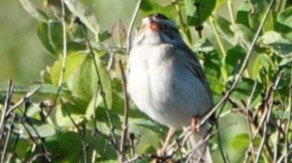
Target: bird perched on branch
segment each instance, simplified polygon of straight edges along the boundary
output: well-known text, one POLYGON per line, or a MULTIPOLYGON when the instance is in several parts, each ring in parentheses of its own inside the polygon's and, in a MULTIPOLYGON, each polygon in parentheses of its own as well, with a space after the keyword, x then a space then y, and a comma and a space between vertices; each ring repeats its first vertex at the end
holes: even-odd
MULTIPOLYGON (((189 140, 190 147, 193 148, 207 135, 208 126, 205 122, 199 129, 200 118, 212 108, 213 104, 213 100, 211 92, 202 68, 196 56, 183 40, 175 23, 162 14, 153 14, 143 19, 141 29, 134 40, 130 53, 128 63, 128 91, 132 99, 139 109, 154 120, 164 125, 168 126, 170 130, 162 150, 165 155, 167 146, 175 129, 179 129, 184 128, 186 131, 189 126, 192 126, 192 131, 186 132, 192 134, 189 140)), ((203 162, 208 163, 212 161, 206 142, 196 150, 191 157, 192 162, 203 162)))

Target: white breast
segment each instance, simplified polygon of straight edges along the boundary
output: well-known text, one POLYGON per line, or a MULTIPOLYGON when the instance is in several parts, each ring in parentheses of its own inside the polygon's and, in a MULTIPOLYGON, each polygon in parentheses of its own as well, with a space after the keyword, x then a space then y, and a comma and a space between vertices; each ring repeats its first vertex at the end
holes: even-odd
POLYGON ((190 125, 191 119, 194 116, 198 116, 206 112, 211 106, 211 101, 203 85, 188 69, 182 61, 184 59, 180 55, 175 53, 173 46, 166 44, 152 46, 150 45, 141 45, 132 49, 129 60, 128 89, 129 94, 139 109, 144 112, 153 119, 161 123, 170 127, 177 128, 190 125))

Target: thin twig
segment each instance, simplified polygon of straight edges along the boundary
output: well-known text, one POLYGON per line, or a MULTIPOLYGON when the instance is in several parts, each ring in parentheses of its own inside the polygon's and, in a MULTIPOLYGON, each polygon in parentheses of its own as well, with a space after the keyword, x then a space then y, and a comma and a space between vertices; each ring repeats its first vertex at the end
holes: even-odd
POLYGON ((26 97, 24 97, 14 105, 6 112, 5 116, 8 117, 11 112, 12 112, 19 107, 25 102, 33 95, 38 92, 41 88, 41 86, 38 87, 34 89, 30 92, 29 92, 24 96, 26 97))
MULTIPOLYGON (((204 138, 205 139, 201 139, 196 145, 196 146, 193 147, 192 150, 191 150, 181 159, 184 160, 187 158, 190 159, 190 155, 191 157, 193 152, 194 153, 197 150, 203 145, 206 144, 209 139, 216 134, 222 130, 230 126, 235 124, 234 121, 233 123, 227 124, 227 125, 220 128, 211 133, 211 132, 207 134, 204 138)), ((184 161, 187 162, 188 162, 188 160, 184 161)))
POLYGON ((118 145, 115 143, 117 142, 115 142, 108 136, 97 129, 98 130, 94 131, 103 137, 108 141, 111 143, 118 153, 118 155, 124 155, 124 153, 122 153, 119 149, 118 145))
MULTIPOLYGON (((51 161, 50 154, 45 146, 45 144, 43 140, 40 136, 38 132, 31 122, 30 121, 28 118, 24 123, 24 120, 20 120, 20 122, 23 126, 30 138, 34 143, 36 146, 38 143, 38 141, 37 140, 40 140, 41 143, 40 144, 42 152, 41 156, 44 156, 47 160, 48 161, 50 162, 51 161), (29 129, 26 125, 25 122, 31 127, 35 134, 37 138, 37 139, 32 135, 32 134, 29 129)), ((26 119, 25 116, 26 118, 26 113, 24 113, 24 114, 25 117, 22 118, 26 119)))
MULTIPOLYGON (((248 99, 247 100, 246 106, 244 107, 245 109, 246 118, 249 134, 249 142, 250 140, 249 148, 246 153, 245 158, 246 162, 248 160, 250 155, 250 150, 253 153, 255 153, 254 146, 253 142, 254 142, 253 138, 254 138, 252 130, 252 124, 250 120, 250 117, 249 110, 253 96, 257 86, 257 82, 256 81, 253 87, 252 91, 248 99)), ((253 154, 252 157, 253 155, 253 160, 255 160, 255 158, 253 154)))
POLYGON ((4 134, 4 132, 6 121, 6 114, 9 113, 9 109, 10 105, 13 92, 14 88, 11 80, 8 81, 8 86, 6 96, 4 107, 3 106, 2 113, 0 123, 0 147, 2 142, 1 141, 4 134))
MULTIPOLYGON (((62 19, 61 20, 62 24, 63 40, 63 51, 62 62, 62 66, 60 74, 60 77, 58 83, 58 88, 54 103, 56 104, 57 101, 60 94, 62 90, 62 84, 64 79, 66 68, 67 52, 67 42, 66 25, 66 16, 65 5, 64 0, 61 0, 62 19)), ((49 114, 48 115, 49 117, 49 114)))
MULTIPOLYGON (((276 90, 280 80, 283 74, 281 71, 277 74, 277 76, 271 87, 269 93, 268 91, 268 96, 265 105, 266 105, 265 110, 267 112, 266 116, 264 116, 265 121, 264 119, 263 129, 262 140, 258 149, 258 153, 256 158, 255 161, 256 162, 258 162, 260 158, 262 149, 263 149, 265 143, 268 135, 268 127, 270 123, 271 113, 272 113, 273 99, 273 92, 276 90)), ((272 159, 272 156, 271 157, 272 159)))
MULTIPOLYGON (((109 112, 109 109, 108 104, 106 99, 104 90, 103 85, 101 81, 101 77, 99 69, 97 65, 96 57, 92 47, 90 41, 86 32, 81 27, 84 36, 89 48, 89 52, 92 57, 93 63, 94 63, 94 67, 96 72, 98 82, 97 80, 97 84, 98 84, 100 90, 100 94, 102 98, 102 101, 104 105, 105 111, 109 124, 111 131, 110 133, 115 144, 117 143, 116 138, 116 136, 114 132, 115 127, 113 126, 113 122, 109 112)), ((117 153, 118 154, 119 154, 118 150, 117 153)))
MULTIPOLYGON (((122 133, 120 143, 120 150, 123 154, 124 152, 124 145, 125 145, 128 134, 128 125, 129 107, 129 101, 127 91, 127 83, 125 73, 124 73, 122 64, 121 60, 118 60, 119 67, 121 75, 121 79, 123 88, 124 96, 124 118, 122 126, 122 133)), ((124 161, 126 159, 122 157, 122 155, 120 155, 120 162, 124 161)))
POLYGON ((192 39, 189 32, 185 29, 187 29, 187 27, 183 20, 184 20, 183 18, 183 14, 182 14, 180 5, 178 4, 177 0, 172 0, 172 4, 174 5, 177 12, 178 17, 179 19, 179 23, 181 27, 180 29, 181 29, 184 36, 185 36, 186 40, 185 40, 188 46, 191 47, 192 45, 192 39))
POLYGON ((129 55, 131 48, 131 36, 133 28, 136 18, 138 14, 138 13, 142 0, 138 0, 138 2, 137 3, 133 14, 131 20, 128 30, 127 35, 126 50, 126 54, 129 55))
POLYGON ((7 149, 9 143, 10 137, 14 127, 15 115, 14 113, 12 116, 12 120, 9 125, 8 128, 8 133, 6 137, 6 139, 2 152, 1 163, 4 163, 5 158, 7 149))
POLYGON ((233 10, 232 0, 228 0, 227 3, 227 5, 230 17, 231 23, 231 24, 235 24, 235 18, 233 10))
POLYGON ((136 155, 136 156, 128 160, 123 162, 124 163, 131 163, 136 161, 142 159, 142 156, 138 155, 136 155))
POLYGON ((62 105, 65 112, 74 126, 77 130, 79 134, 81 137, 83 149, 82 152, 83 150, 83 162, 86 163, 87 163, 87 144, 85 139, 86 139, 84 134, 80 129, 76 122, 74 120, 71 115, 68 111, 63 101, 63 100, 60 99, 60 101, 62 105))
MULTIPOLYGON (((273 162, 276 163, 278 155, 278 150, 279 146, 278 146, 280 139, 279 141, 280 136, 280 132, 278 127, 277 128, 275 135, 274 151, 273 162)), ((276 123, 277 123, 277 126, 280 126, 281 125, 281 121, 278 120, 276 123)))
MULTIPOLYGON (((289 110, 288 115, 288 120, 286 125, 284 126, 286 127, 285 130, 285 153, 288 153, 289 152, 289 130, 291 122, 292 108, 292 63, 290 63, 291 68, 290 73, 290 77, 289 92, 289 101, 288 105, 289 110)), ((285 157, 285 162, 287 163, 288 161, 288 154, 285 157)))
POLYGON ((129 133, 130 145, 130 149, 132 157, 135 156, 135 134, 133 133, 129 133))

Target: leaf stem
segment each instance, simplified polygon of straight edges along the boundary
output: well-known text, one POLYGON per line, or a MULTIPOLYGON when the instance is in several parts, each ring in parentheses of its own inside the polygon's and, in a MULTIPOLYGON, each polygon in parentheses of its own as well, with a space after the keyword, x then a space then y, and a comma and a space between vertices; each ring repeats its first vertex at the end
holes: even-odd
POLYGON ((183 35, 185 36, 186 40, 185 40, 188 46, 191 47, 192 45, 192 40, 190 34, 186 29, 187 29, 187 27, 184 22, 183 19, 181 12, 181 9, 176 0, 173 0, 173 4, 174 4, 178 14, 179 19, 179 23, 181 26, 181 28, 180 28, 182 32, 183 35))
POLYGON ((228 0, 227 3, 227 7, 229 12, 230 18, 232 24, 235 24, 235 18, 233 10, 232 0, 228 0))
POLYGON ((221 62, 223 66, 222 65, 220 69, 221 69, 222 76, 225 82, 228 78, 228 75, 226 69, 224 69, 225 65, 225 57, 227 56, 226 51, 221 40, 219 36, 219 33, 214 24, 214 18, 212 17, 210 17, 209 20, 211 27, 215 36, 215 38, 219 46, 222 56, 221 62))

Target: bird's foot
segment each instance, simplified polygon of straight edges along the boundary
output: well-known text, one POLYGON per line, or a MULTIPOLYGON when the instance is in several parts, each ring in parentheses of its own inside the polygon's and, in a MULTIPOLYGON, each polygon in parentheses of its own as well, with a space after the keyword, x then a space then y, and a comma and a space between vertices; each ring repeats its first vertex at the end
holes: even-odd
POLYGON ((200 118, 196 116, 193 116, 191 123, 191 128, 192 132, 196 133, 200 131, 200 118))

